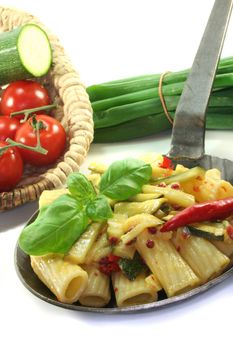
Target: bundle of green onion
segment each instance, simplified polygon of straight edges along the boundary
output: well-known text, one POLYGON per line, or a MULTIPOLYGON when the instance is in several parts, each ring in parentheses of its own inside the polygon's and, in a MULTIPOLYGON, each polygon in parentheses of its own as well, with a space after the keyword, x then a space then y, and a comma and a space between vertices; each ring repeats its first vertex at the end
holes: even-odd
MULTIPOLYGON (((91 100, 94 113, 94 121, 95 131, 94 142, 110 142, 123 141, 155 134, 172 127, 164 112, 159 95, 158 87, 161 74, 155 74, 114 81, 88 87, 87 90, 91 100)), ((207 123, 206 127, 209 129, 233 129, 233 56, 220 61, 215 79, 212 93, 210 99, 207 112, 207 123)), ((186 80, 190 70, 184 70, 179 72, 170 73, 164 76, 162 90, 167 109, 173 119, 175 111, 186 80)))

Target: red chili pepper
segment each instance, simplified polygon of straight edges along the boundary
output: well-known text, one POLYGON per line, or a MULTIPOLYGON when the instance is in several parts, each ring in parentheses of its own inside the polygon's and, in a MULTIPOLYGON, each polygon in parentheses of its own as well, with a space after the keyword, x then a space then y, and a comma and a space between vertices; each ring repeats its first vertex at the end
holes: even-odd
POLYGON ((164 156, 163 155, 163 160, 159 165, 159 167, 167 169, 173 169, 173 165, 171 160, 168 158, 164 156))
POLYGON ((211 201, 194 205, 185 209, 166 222, 160 229, 161 232, 164 232, 174 230, 179 227, 198 222, 218 220, 219 219, 224 219, 229 216, 233 213, 233 197, 219 200, 211 201))

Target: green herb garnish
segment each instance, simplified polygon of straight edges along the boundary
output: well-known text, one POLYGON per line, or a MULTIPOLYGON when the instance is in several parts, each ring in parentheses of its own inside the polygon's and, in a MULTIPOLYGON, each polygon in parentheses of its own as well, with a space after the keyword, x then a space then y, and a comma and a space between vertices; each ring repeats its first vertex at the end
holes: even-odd
POLYGON ((147 164, 141 160, 135 159, 127 159, 114 162, 102 176, 100 184, 100 189, 101 193, 112 199, 119 200, 125 200, 136 194, 140 192, 143 185, 148 182, 151 177, 152 173, 152 169, 150 165, 151 164, 147 164))
POLYGON ((97 194, 91 182, 82 174, 78 173, 74 173, 69 176, 67 180, 67 184, 70 194, 63 195, 50 204, 46 209, 41 208, 39 214, 34 222, 24 228, 19 238, 19 245, 24 252, 30 255, 42 255, 50 253, 59 253, 64 254, 68 252, 72 246, 80 237, 87 227, 90 221, 105 221, 112 216, 112 210, 108 202, 108 198, 119 200, 127 199, 132 196, 140 192, 143 185, 149 181, 152 171, 151 166, 139 160, 133 159, 127 159, 113 163, 103 175, 100 184, 100 193, 97 194))
POLYGON ((67 179, 67 186, 72 196, 73 196, 83 204, 90 202, 95 199, 96 195, 95 189, 94 188, 92 184, 83 174, 74 172, 76 173, 74 173, 70 174, 67 179))
POLYGON ((134 259, 121 258, 118 263, 122 271, 130 281, 135 280, 138 275, 144 271, 145 271, 146 267, 141 258, 139 254, 136 252, 133 258, 134 259))
POLYGON ((24 228, 19 238, 19 244, 22 250, 28 254, 33 255, 42 255, 50 253, 66 253, 85 230, 88 224, 88 217, 85 212, 85 210, 75 198, 68 194, 66 195, 62 195, 49 205, 46 210, 42 210, 34 222, 24 228))

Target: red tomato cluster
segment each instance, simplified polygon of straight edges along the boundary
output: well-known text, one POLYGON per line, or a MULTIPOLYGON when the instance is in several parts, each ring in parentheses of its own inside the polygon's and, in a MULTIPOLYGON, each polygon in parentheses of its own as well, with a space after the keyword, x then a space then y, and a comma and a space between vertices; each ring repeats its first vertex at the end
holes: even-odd
POLYGON ((42 126, 39 131, 39 136, 41 147, 47 150, 47 154, 38 153, 32 150, 14 146, 10 147, 6 141, 8 138, 18 143, 35 148, 37 144, 37 132, 32 122, 31 116, 24 122, 22 122, 25 115, 21 114, 11 117, 10 114, 18 111, 46 106, 50 104, 50 98, 48 92, 43 86, 36 82, 28 80, 12 82, 3 92, 1 99, 0 132, 0 191, 8 191, 15 187, 22 177, 23 171, 23 164, 28 163, 38 167, 42 166, 46 166, 55 162, 64 151, 66 140, 66 134, 64 129, 60 122, 50 116, 43 114, 37 111, 34 117, 34 122, 38 123, 42 126))

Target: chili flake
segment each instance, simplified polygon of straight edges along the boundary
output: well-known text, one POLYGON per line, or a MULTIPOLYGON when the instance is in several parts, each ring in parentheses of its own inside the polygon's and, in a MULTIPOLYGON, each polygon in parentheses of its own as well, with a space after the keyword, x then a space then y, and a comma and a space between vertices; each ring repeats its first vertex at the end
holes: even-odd
POLYGON ((233 240, 233 226, 232 225, 228 225, 230 226, 227 226, 226 230, 228 235, 230 238, 231 239, 233 240))
POLYGON ((153 248, 154 246, 154 241, 149 239, 148 239, 146 243, 147 248, 153 248))
POLYGON ((157 228, 155 227, 148 227, 148 232, 151 234, 156 234, 157 232, 157 228))
POLYGON ((181 184, 175 183, 171 185, 171 188, 174 189, 179 190, 180 189, 180 185, 181 184))
POLYGON ((158 187, 166 187, 167 186, 165 182, 162 182, 158 184, 158 187))
POLYGON ((118 243, 119 239, 116 237, 109 237, 109 243, 112 245, 116 245, 118 243))
POLYGON ((119 268, 118 262, 120 258, 118 256, 111 254, 108 256, 104 257, 100 259, 99 264, 99 270, 103 273, 107 275, 109 275, 113 272, 116 272, 120 271, 120 266, 119 268))

